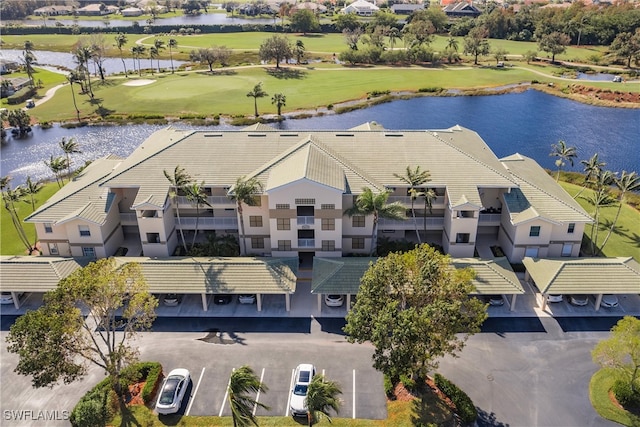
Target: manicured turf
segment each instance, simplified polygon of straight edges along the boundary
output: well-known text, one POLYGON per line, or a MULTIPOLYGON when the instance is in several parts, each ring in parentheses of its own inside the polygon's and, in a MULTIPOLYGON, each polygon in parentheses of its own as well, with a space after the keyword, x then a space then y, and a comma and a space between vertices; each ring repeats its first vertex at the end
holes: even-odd
POLYGON ((615 382, 617 378, 616 372, 610 369, 601 369, 592 376, 589 387, 589 392, 591 403, 598 414, 604 418, 629 427, 640 425, 640 417, 632 414, 616 406, 611 400, 609 395, 609 391, 615 382))

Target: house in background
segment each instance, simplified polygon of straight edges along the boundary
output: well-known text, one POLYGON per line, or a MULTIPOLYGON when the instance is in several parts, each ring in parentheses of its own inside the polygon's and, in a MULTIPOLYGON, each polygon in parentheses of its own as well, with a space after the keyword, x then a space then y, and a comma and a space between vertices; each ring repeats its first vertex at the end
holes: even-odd
POLYGON ((483 12, 480 10, 471 3, 461 2, 451 3, 444 6, 443 10, 448 17, 470 17, 474 18, 480 15, 483 12))
POLYGON ((379 7, 375 5, 375 4, 365 0, 356 0, 345 7, 341 9, 341 12, 346 14, 349 13, 354 13, 360 16, 370 16, 374 14, 379 10, 379 7))
POLYGON ((394 14, 403 15, 409 15, 417 11, 423 10, 425 9, 425 5, 421 3, 421 4, 400 3, 396 3, 391 6, 391 10, 394 14))
POLYGON ((39 8, 34 10, 33 14, 40 16, 59 16, 72 15, 74 10, 74 6, 60 5, 50 5, 52 6, 47 6, 39 8))

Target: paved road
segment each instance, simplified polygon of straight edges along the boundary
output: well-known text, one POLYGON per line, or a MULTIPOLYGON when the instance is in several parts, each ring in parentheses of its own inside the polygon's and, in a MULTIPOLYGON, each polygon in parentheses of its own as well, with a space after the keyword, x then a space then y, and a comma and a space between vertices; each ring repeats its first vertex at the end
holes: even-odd
MULTIPOLYGON (((387 417, 381 375, 371 368, 372 347, 348 344, 339 332, 344 320, 303 318, 206 319, 165 318, 156 320, 153 332, 142 334, 138 342, 142 359, 161 361, 166 371, 179 366, 191 370, 193 382, 188 391, 189 397, 180 412, 192 415, 229 415, 224 393, 232 369, 249 364, 269 387, 269 391, 258 398, 272 408, 269 412, 259 408, 258 414, 286 415, 292 371, 298 363, 311 362, 330 379, 340 382, 343 389, 343 406, 339 416, 378 419, 387 417)), ((609 328, 617 318, 530 318, 491 318, 485 325, 482 333, 470 338, 459 358, 446 357, 441 363, 440 372, 462 387, 472 398, 480 410, 479 426, 611 426, 615 425, 599 417, 591 407, 588 397, 588 382, 598 367, 591 362, 590 351, 598 341, 606 337, 609 328)), ((85 382, 34 391, 27 379, 12 372, 18 358, 7 352, 4 340, 10 317, 2 316, 0 375, 1 379, 0 410, 2 426, 68 426, 68 421, 18 421, 7 418, 6 411, 18 410, 47 411, 63 416, 84 392, 104 376, 94 368, 85 382)))

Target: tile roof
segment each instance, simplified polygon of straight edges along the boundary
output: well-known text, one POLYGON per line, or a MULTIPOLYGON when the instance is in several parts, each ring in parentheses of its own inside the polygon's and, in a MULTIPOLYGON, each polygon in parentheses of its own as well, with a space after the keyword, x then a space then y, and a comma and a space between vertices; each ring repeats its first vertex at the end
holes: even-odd
POLYGON ((472 282, 475 288, 474 294, 483 295, 490 295, 494 294, 498 295, 511 294, 524 294, 525 292, 516 275, 506 257, 490 259, 466 258, 451 258, 451 264, 456 268, 472 268, 477 275, 472 282))
POLYGON ((556 182, 547 172, 532 159, 518 154, 499 159, 519 186, 519 189, 514 189, 508 194, 503 194, 513 224, 519 224, 538 217, 543 217, 552 221, 561 222, 592 222, 592 217, 561 187, 556 182))
POLYGON ((357 294, 360 284, 360 280, 371 264, 376 262, 377 258, 373 257, 351 257, 329 258, 319 258, 315 257, 313 261, 312 284, 311 286, 313 294, 357 294))
POLYGON ((27 256, 0 256, 0 290, 5 291, 36 292, 43 293, 55 288, 61 280, 67 277, 74 271, 89 264, 92 258, 69 258, 49 257, 27 256))
POLYGON ((541 293, 556 294, 615 294, 640 293, 640 264, 631 257, 596 258, 575 258, 541 259, 525 257, 522 262, 541 293))

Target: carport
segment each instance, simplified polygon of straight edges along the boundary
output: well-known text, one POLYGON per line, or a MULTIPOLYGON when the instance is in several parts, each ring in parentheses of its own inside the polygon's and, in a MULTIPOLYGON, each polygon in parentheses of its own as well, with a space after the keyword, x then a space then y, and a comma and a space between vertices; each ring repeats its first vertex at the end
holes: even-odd
POLYGON ((491 259, 467 258, 454 258, 450 261, 455 268, 471 268, 475 271, 476 275, 472 282, 475 288, 473 295, 511 295, 509 303, 510 307, 510 311, 514 311, 517 295, 526 293, 506 257, 502 257, 491 259))
MULTIPOLYGON (((603 258, 597 257, 544 259, 525 257, 523 263, 526 268, 525 281, 531 279, 543 295, 554 294, 596 294, 595 308, 598 312, 604 294, 635 294, 640 293, 640 264, 631 257, 619 257, 603 258)), ((543 297, 543 303, 542 310, 546 309, 546 297, 543 297)))
POLYGON ((203 311, 208 311, 208 294, 256 294, 257 310, 262 311, 262 296, 266 294, 282 294, 285 298, 286 311, 290 311, 290 297, 296 288, 297 258, 260 258, 238 257, 229 258, 215 257, 173 257, 159 258, 137 257, 121 257, 116 260, 120 264, 131 262, 139 263, 151 293, 201 294, 203 311))
POLYGON ((321 258, 315 257, 313 263, 311 294, 317 294, 318 309, 321 313, 322 305, 322 296, 328 294, 341 294, 346 295, 346 305, 348 311, 351 306, 351 296, 357 294, 360 284, 360 280, 371 264, 378 259, 375 257, 349 257, 321 258))
POLYGON ((93 260, 89 258, 70 258, 27 256, 0 256, 0 292, 11 292, 16 310, 20 308, 21 302, 18 297, 22 293, 43 293, 56 288, 60 280, 65 278, 77 269, 85 266, 93 260))

